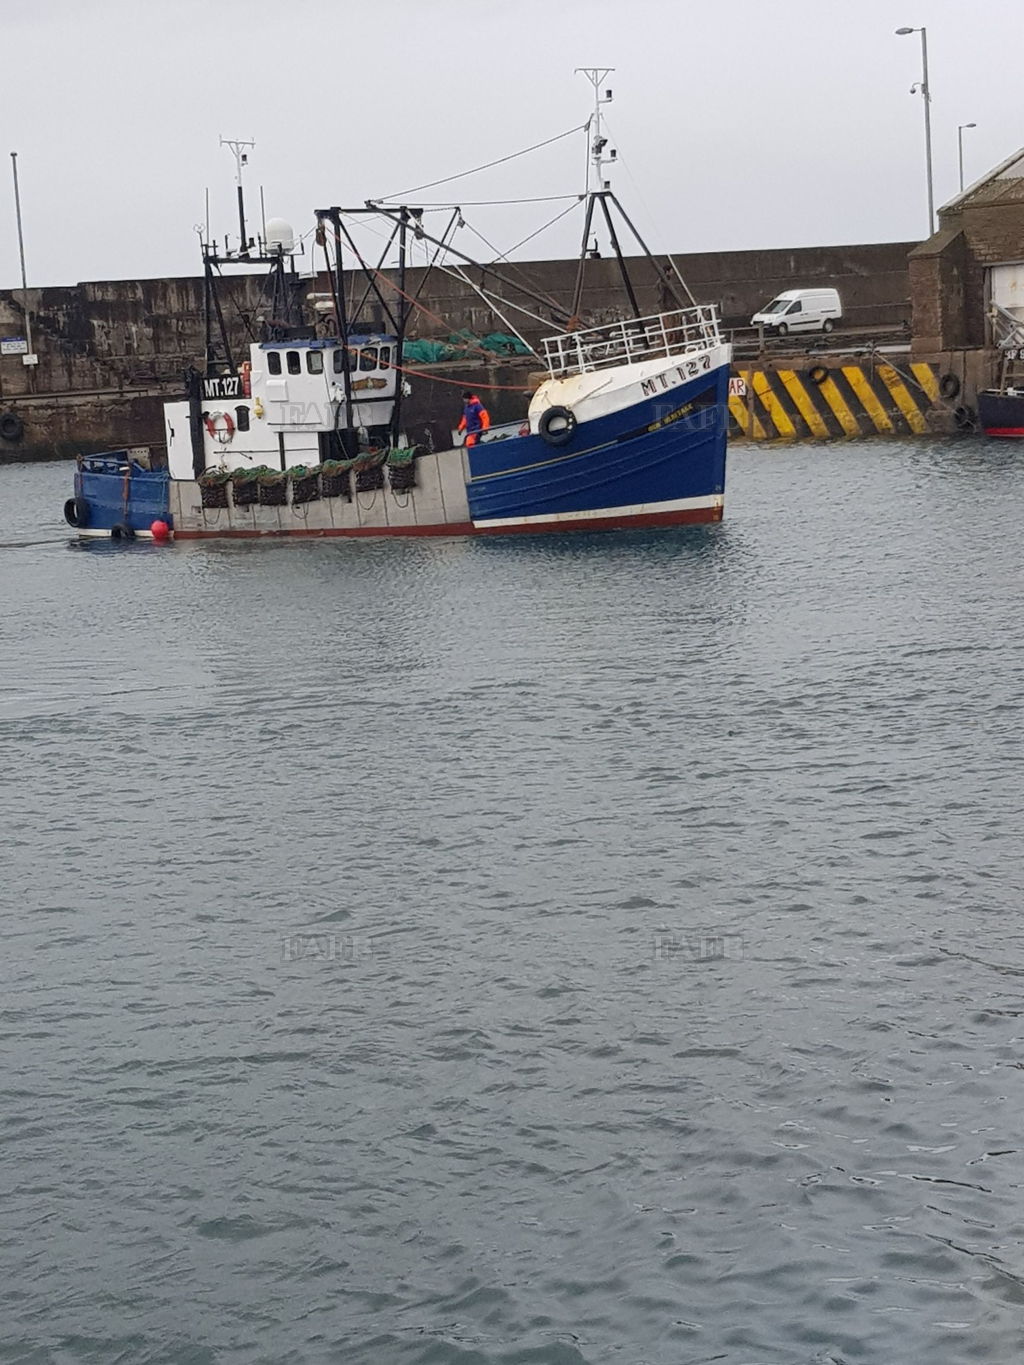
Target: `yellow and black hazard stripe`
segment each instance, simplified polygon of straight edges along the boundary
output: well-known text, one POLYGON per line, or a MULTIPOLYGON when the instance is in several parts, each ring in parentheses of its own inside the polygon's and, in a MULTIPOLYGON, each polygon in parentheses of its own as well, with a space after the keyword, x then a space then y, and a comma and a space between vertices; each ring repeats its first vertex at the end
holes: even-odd
POLYGON ((885 362, 868 365, 841 362, 832 366, 814 365, 801 369, 784 367, 758 369, 740 364, 734 367, 734 376, 743 381, 747 394, 731 394, 729 400, 731 435, 757 440, 806 440, 864 436, 878 433, 891 435, 922 434, 930 430, 929 413, 940 401, 939 384, 935 366, 921 363, 895 365, 885 362))

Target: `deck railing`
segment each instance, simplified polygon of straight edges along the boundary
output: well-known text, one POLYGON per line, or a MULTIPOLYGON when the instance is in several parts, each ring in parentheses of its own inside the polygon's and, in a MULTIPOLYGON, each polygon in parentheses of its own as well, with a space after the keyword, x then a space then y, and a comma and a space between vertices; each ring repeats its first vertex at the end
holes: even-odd
POLYGON ((588 372, 611 366, 633 363, 660 357, 704 350, 722 343, 717 305, 707 304, 683 310, 623 321, 546 338, 542 342, 545 361, 552 376, 588 372))

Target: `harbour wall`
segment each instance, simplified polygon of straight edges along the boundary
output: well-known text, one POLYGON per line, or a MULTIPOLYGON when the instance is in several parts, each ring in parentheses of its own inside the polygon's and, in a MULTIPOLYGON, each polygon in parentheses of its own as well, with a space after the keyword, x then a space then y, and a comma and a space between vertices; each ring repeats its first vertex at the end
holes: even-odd
MULTIPOLYGON (((14 412, 24 429, 18 440, 0 440, 0 459, 49 458, 133 444, 159 444, 163 438, 160 401, 180 394, 185 369, 204 363, 203 277, 101 282, 29 289, 27 299, 37 366, 24 366, 20 355, 0 355, 0 413, 14 412)), ((908 331, 911 313, 907 256, 911 242, 698 254, 659 259, 666 272, 677 268, 699 302, 717 302, 727 329, 744 327, 755 310, 784 288, 826 284, 840 289, 846 322, 882 334, 908 331)), ((514 420, 526 411, 524 371, 463 363, 410 375, 413 392, 405 411, 409 425, 449 421, 459 413, 459 391, 467 382, 484 387, 497 420, 514 420)), ((421 296, 411 335, 441 337, 464 330, 483 336, 508 324, 486 307, 470 283, 434 272, 421 296)), ((250 332, 262 320, 264 275, 249 273, 226 278, 222 296, 225 321, 236 359, 243 359, 250 332)), ((606 258, 586 261, 580 315, 595 324, 624 316, 618 263, 606 258)), ((569 308, 576 279, 577 261, 558 260, 500 266, 501 273, 526 285, 561 308, 569 308)), ((642 313, 654 313, 677 306, 648 260, 636 257, 626 262, 642 313)), ((26 336, 25 301, 20 290, 0 291, 0 338, 26 336)), ((531 344, 560 328, 526 295, 506 286, 505 297, 526 303, 541 315, 522 331, 531 344)), ((370 299, 363 315, 368 327, 383 329, 388 325, 380 302, 370 299)), ((329 290, 325 275, 296 278, 299 295, 329 290)), ((412 269, 407 291, 415 296, 422 283, 422 269, 412 269)), ((347 284, 351 307, 364 290, 354 275, 347 284)), ((466 268, 476 284, 488 283, 489 268, 466 268)))
POLYGON ((926 359, 890 348, 885 351, 821 354, 810 352, 735 363, 729 401, 731 438, 758 441, 826 440, 873 435, 891 436, 968 433, 977 429, 975 406, 977 389, 984 386, 991 358, 981 349, 936 353, 926 359))

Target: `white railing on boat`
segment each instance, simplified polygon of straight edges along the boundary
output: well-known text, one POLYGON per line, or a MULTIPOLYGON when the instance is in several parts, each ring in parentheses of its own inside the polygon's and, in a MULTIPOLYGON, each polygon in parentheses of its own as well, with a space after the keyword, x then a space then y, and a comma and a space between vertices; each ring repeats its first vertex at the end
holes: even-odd
POLYGON ((605 367, 634 363, 659 357, 698 352, 722 344, 717 305, 706 304, 679 311, 623 321, 546 338, 542 342, 545 361, 552 376, 588 372, 605 367))

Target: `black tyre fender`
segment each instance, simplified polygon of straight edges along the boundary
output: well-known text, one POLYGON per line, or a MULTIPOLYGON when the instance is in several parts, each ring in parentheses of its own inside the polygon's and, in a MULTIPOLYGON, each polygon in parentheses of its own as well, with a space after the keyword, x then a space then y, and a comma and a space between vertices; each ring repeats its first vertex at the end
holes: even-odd
POLYGON ((84 498, 77 496, 67 500, 64 505, 63 512, 66 522, 75 529, 88 527, 90 520, 90 508, 88 503, 84 498))
POLYGON ((968 406, 958 406, 954 411, 954 421, 957 427, 962 430, 975 430, 977 426, 977 415, 974 409, 968 406))
POLYGON ((814 365, 807 370, 807 376, 810 381, 817 385, 822 385, 829 376, 829 371, 827 367, 822 365, 814 365))
POLYGON ((24 425, 21 419, 14 412, 8 412, 0 416, 0 438, 10 442, 19 441, 24 432, 24 425))
POLYGON ((570 443, 577 426, 577 420, 571 410, 563 406, 556 405, 545 410, 539 421, 538 434, 550 445, 560 447, 570 443))
POLYGON ((136 540, 136 531, 125 523, 116 523, 111 530, 111 538, 115 540, 122 540, 128 542, 136 540))
POLYGON ((943 398, 951 400, 956 398, 960 392, 961 387, 961 383, 958 377, 954 374, 950 373, 946 373, 941 378, 939 382, 939 390, 940 394, 943 398))

